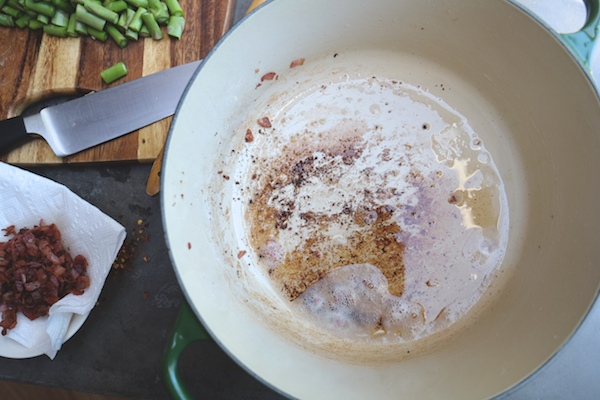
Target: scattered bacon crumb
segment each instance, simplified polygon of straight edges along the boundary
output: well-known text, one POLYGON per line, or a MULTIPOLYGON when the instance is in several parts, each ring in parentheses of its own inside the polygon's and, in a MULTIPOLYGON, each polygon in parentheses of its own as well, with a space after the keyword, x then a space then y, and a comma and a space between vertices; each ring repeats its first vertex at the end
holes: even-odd
POLYGON ((23 228, 16 232, 14 224, 4 229, 5 236, 12 236, 8 241, 0 243, 0 309, 2 316, 0 323, 3 336, 17 325, 17 313, 21 312, 31 320, 47 315, 52 305, 68 294, 81 295, 90 286, 90 280, 87 274, 88 261, 84 256, 78 255, 73 258, 63 246, 61 239, 61 233, 55 224, 46 225, 41 220, 39 226, 35 226, 31 229, 23 228))
POLYGON ((252 131, 249 129, 247 129, 245 136, 245 141, 248 143, 253 141, 254 139, 254 137, 252 131))
POLYGON ((238 252, 237 257, 239 259, 241 259, 247 252, 244 250, 242 250, 238 252))
POLYGON ((272 80, 276 77, 276 73, 274 72, 270 72, 265 74, 261 77, 261 82, 265 81, 266 80, 272 80))
POLYGON ((261 127, 268 128, 272 127, 271 123, 268 117, 263 117, 257 120, 258 123, 261 127))
POLYGON ((291 62, 290 67, 290 68, 294 68, 298 66, 300 66, 304 64, 305 60, 304 58, 300 58, 300 59, 295 60, 291 62))
POLYGON ((187 245, 188 249, 191 249, 192 246, 190 242, 188 242, 187 245))

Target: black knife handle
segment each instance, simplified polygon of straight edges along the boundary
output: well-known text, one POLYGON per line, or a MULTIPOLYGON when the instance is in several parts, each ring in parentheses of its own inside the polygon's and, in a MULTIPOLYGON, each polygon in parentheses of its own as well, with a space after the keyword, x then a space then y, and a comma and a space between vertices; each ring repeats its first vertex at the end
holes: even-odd
POLYGON ((0 155, 4 154, 32 138, 27 132, 22 116, 18 116, 9 119, 0 121, 0 155))

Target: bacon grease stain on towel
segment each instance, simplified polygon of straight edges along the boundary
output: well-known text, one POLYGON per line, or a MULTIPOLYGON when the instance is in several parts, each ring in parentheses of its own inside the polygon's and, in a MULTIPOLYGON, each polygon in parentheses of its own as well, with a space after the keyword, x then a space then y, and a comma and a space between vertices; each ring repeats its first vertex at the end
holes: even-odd
POLYGON ((489 152, 465 119, 441 100, 421 89, 401 82, 376 76, 347 76, 305 89, 292 100, 274 97, 266 108, 271 128, 247 127, 255 129, 252 143, 246 145, 236 176, 244 183, 242 213, 251 256, 283 298, 289 300, 291 311, 315 329, 346 339, 359 340, 409 341, 430 335, 454 323, 477 303, 500 268, 505 253, 508 233, 508 209, 502 181, 489 152))

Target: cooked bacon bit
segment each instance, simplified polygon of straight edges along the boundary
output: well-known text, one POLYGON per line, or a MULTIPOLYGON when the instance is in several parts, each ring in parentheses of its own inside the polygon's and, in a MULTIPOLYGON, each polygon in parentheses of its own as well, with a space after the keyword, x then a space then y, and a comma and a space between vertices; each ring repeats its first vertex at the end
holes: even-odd
POLYGON ((261 77, 261 82, 262 82, 266 80, 272 80, 276 77, 276 73, 274 72, 271 72, 267 73, 261 77))
POLYGON ((245 136, 245 141, 248 142, 248 143, 253 141, 254 139, 254 137, 252 131, 249 129, 247 129, 245 136))
POLYGON ((291 62, 290 67, 290 68, 294 68, 298 66, 302 66, 304 64, 305 60, 304 58, 300 58, 300 59, 295 60, 291 62))
POLYGON ((13 329, 17 324, 17 313, 21 312, 28 318, 32 320, 47 315, 51 306, 59 300, 68 294, 80 295, 91 285, 87 273, 88 260, 82 254, 72 258, 69 252, 64 249, 61 240, 61 234, 55 224, 46 225, 41 221, 39 227, 35 225, 33 229, 23 228, 16 232, 14 224, 5 229, 5 236, 13 236, 6 242, 0 242, 0 303, 2 335, 6 335, 9 329, 13 329))
POLYGON ((268 128, 272 127, 271 123, 268 117, 263 117, 257 120, 258 123, 261 127, 268 128))
POLYGON ((237 256, 238 259, 241 259, 247 252, 245 250, 241 250, 241 252, 240 250, 237 256))

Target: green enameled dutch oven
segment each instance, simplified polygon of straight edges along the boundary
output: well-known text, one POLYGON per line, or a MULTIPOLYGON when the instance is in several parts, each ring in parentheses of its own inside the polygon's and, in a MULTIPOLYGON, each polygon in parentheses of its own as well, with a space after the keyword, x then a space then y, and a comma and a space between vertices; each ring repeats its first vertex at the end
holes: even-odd
POLYGON ((205 60, 190 83, 173 120, 162 170, 162 204, 166 238, 175 270, 189 305, 183 305, 165 360, 165 382, 175 398, 190 398, 177 374, 177 359, 188 343, 211 337, 240 365, 266 385, 288 397, 307 399, 481 399, 497 396, 519 385, 553 357, 576 331, 596 299, 600 283, 600 207, 600 101, 588 67, 598 27, 599 1, 589 1, 587 25, 575 34, 559 35, 518 4, 505 0, 326 0, 274 0, 255 10, 225 36, 205 60), (236 182, 224 178, 247 142, 239 127, 244 118, 260 118, 264 95, 276 85, 293 101, 300 95, 284 78, 292 60, 304 59, 304 71, 317 70, 316 61, 337 54, 370 54, 365 66, 385 65, 388 77, 415 86, 439 98, 465 116, 489 150, 505 187, 509 219, 508 245, 502 267, 511 271, 498 295, 461 330, 410 356, 387 354, 385 361, 353 359, 303 344, 303 338, 281 322, 289 318, 285 303, 265 278, 248 272, 252 257, 241 257, 239 239, 246 226, 234 210, 236 182), (272 70, 283 78, 278 82, 261 82, 261 77, 272 70))

